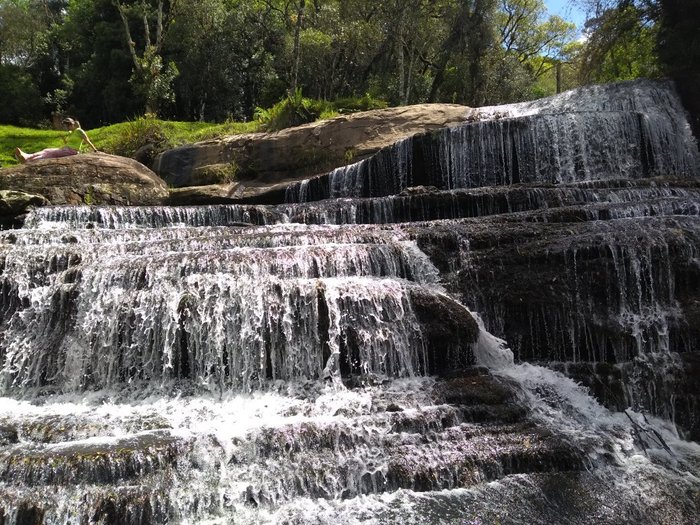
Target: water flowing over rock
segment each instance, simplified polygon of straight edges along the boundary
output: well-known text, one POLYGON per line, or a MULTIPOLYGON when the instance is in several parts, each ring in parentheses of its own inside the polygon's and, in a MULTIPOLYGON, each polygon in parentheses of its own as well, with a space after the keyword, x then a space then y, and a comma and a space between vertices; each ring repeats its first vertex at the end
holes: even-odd
POLYGON ((473 114, 473 122, 404 140, 360 162, 336 169, 329 174, 290 185, 285 200, 292 202, 348 197, 377 197, 395 194, 410 186, 427 185, 450 189, 537 182, 554 184, 592 180, 647 177, 655 175, 687 177, 695 175, 698 163, 697 147, 679 101, 670 95, 670 87, 646 82, 638 82, 623 90, 587 88, 578 91, 574 104, 568 96, 554 97, 537 102, 501 107, 499 111, 486 108, 473 114))
POLYGON ((693 523, 700 512, 700 445, 683 439, 700 440, 700 353, 700 183, 696 148, 671 84, 638 82, 589 88, 534 103, 475 110, 465 125, 405 140, 358 164, 288 188, 288 202, 190 206, 52 206, 33 209, 21 229, 0 231, 0 522, 4 525, 114 523, 136 524, 237 523, 606 523, 693 523))

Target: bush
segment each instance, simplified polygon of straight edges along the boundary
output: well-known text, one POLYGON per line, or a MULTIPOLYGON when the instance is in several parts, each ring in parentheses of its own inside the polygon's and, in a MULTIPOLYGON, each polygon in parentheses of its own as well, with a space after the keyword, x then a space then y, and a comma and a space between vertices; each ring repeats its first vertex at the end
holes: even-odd
POLYGON ((152 114, 148 114, 118 128, 113 136, 105 146, 105 149, 114 154, 127 157, 133 157, 138 150, 145 146, 152 147, 153 152, 157 153, 173 147, 163 127, 163 122, 157 119, 152 114))
POLYGON ((294 94, 289 95, 268 109, 256 108, 255 114, 255 118, 267 131, 275 131, 307 123, 313 122, 323 115, 328 115, 333 109, 332 105, 325 101, 306 98, 302 96, 301 89, 297 89, 294 94))
POLYGON ((255 120, 268 131, 274 131, 313 122, 319 119, 326 119, 335 117, 342 113, 347 113, 377 109, 382 109, 388 106, 387 102, 372 97, 368 95, 359 98, 355 97, 344 98, 332 103, 324 100, 311 99, 303 97, 300 89, 297 89, 293 95, 289 95, 268 109, 256 108, 255 115, 255 120))

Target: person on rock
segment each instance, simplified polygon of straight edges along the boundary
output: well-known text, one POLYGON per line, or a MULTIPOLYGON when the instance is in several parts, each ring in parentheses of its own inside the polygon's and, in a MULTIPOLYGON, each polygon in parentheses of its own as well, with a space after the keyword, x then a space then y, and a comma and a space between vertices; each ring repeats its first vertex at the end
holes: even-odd
MULTIPOLYGON (((35 153, 29 153, 23 152, 20 148, 16 148, 14 153, 17 160, 21 163, 29 162, 39 160, 64 157, 78 154, 79 150, 66 146, 59 148, 47 148, 35 153)), ((81 139, 79 149, 82 150, 83 144, 87 143, 94 153, 98 151, 85 132, 80 126, 79 121, 71 118, 67 118, 62 121, 70 133, 77 132, 81 139)), ((68 137, 63 138, 65 144, 68 137)))

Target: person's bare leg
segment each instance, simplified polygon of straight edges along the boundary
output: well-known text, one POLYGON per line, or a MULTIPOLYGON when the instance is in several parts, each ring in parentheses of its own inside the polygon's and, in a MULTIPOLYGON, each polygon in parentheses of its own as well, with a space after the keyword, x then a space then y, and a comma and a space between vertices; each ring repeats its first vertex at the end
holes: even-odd
POLYGON ((15 148, 14 155, 17 160, 21 163, 25 163, 28 155, 21 150, 19 147, 15 148))
POLYGON ((32 154, 23 153, 18 147, 15 151, 15 155, 21 163, 28 162, 32 162, 38 160, 51 159, 74 155, 78 154, 78 151, 67 146, 60 148, 48 148, 32 154))

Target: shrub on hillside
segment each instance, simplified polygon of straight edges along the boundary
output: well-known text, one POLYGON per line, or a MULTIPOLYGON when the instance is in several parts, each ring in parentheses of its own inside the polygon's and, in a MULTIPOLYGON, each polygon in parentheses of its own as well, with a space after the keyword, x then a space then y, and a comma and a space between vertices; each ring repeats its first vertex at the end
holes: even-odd
POLYGON ((256 108, 255 118, 267 131, 273 131, 308 123, 321 119, 333 118, 339 114, 376 109, 382 109, 388 107, 386 102, 367 95, 358 98, 352 97, 340 99, 334 102, 303 97, 301 89, 297 89, 294 94, 290 94, 269 109, 256 108))
POLYGON ((268 109, 256 108, 255 114, 255 118, 267 131, 275 131, 312 122, 320 118, 323 113, 328 114, 328 111, 333 109, 331 105, 325 101, 309 99, 302 96, 301 89, 297 89, 294 93, 289 95, 268 109))
POLYGON ((150 113, 136 119, 119 128, 110 140, 105 149, 114 154, 127 157, 134 157, 139 150, 146 148, 150 150, 152 156, 171 147, 170 141, 163 127, 163 123, 150 113))

